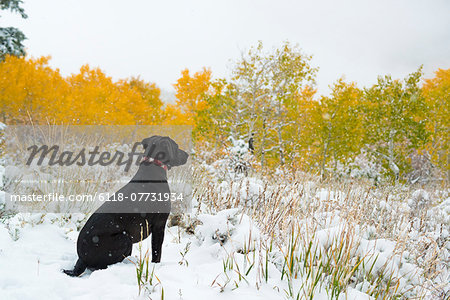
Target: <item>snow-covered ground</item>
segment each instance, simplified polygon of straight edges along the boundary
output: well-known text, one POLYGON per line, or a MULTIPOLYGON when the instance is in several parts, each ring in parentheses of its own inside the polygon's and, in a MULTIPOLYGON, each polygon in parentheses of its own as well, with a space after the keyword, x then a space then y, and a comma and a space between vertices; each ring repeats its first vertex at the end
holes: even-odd
MULTIPOLYGON (((135 265, 150 246, 150 238, 134 246, 132 256, 123 262, 95 272, 86 271, 81 277, 73 278, 62 273, 61 269, 72 268, 77 259, 76 242, 79 230, 87 218, 85 214, 20 214, 0 216, 0 299, 253 299, 304 299, 311 295, 316 299, 328 299, 337 294, 339 299, 372 299, 402 295, 407 298, 417 296, 438 299, 449 295, 449 252, 450 199, 447 191, 406 190, 402 187, 389 190, 375 190, 357 186, 323 186, 313 181, 295 182, 284 185, 259 178, 242 178, 236 182, 216 180, 213 175, 198 181, 201 186, 194 199, 192 212, 183 216, 177 226, 167 227, 163 248, 162 263, 149 265, 150 277, 139 292, 135 265)), ((6 194, 0 190, 0 206, 6 194)))
MULTIPOLYGON (((13 229, 17 241, 13 240, 6 226, 0 227, 0 243, 1 247, 0 258, 0 299, 38 299, 67 299, 139 299, 135 265, 129 260, 111 266, 107 269, 93 272, 88 271, 79 278, 73 278, 61 273, 61 268, 72 268, 77 258, 76 251, 76 243, 77 233, 75 223, 70 221, 61 226, 54 223, 60 221, 59 216, 54 215, 55 219, 46 216, 39 225, 31 225, 37 216, 17 216, 8 222, 8 226, 13 229)), ((222 259, 224 252, 220 245, 206 242, 202 243, 195 237, 179 236, 177 226, 167 229, 163 253, 163 262, 154 266, 156 275, 161 283, 156 286, 150 295, 152 298, 159 299, 163 287, 165 299, 204 299, 213 298, 226 299, 231 297, 230 293, 220 293, 217 288, 210 287, 214 280, 223 270, 222 259), (185 250, 187 243, 191 243, 189 251, 185 256, 185 261, 181 264, 182 257, 180 252, 185 250)), ((268 286, 264 286, 259 292, 251 287, 244 287, 232 292, 232 298, 243 299, 276 299, 280 295, 268 286)), ((149 238, 143 242, 142 248, 150 247, 149 238)), ((137 243, 133 250, 133 255, 140 255, 137 243)))
MULTIPOLYGON (((215 216, 209 215, 199 216, 204 223, 199 227, 197 236, 180 233, 178 226, 167 228, 163 252, 163 260, 161 264, 149 265, 158 279, 154 279, 154 284, 139 296, 136 275, 136 268, 133 263, 139 255, 138 243, 134 245, 132 258, 111 266, 107 269, 93 272, 88 271, 78 278, 70 277, 62 273, 60 269, 73 267, 77 257, 76 253, 77 223, 72 220, 62 221, 61 215, 19 214, 0 227, 0 299, 148 299, 161 299, 162 288, 165 299, 283 299, 286 283, 280 280, 281 274, 273 265, 270 271, 270 280, 256 289, 256 271, 246 275, 248 282, 242 281, 237 289, 234 283, 222 289, 225 280, 223 262, 231 252, 241 248, 245 242, 252 227, 246 219, 234 229, 233 239, 221 246, 214 237, 215 228, 226 232, 232 224, 227 224, 227 213, 235 214, 233 210, 215 216), (188 247, 186 255, 182 256, 188 247)), ((346 299, 365 299, 370 297, 350 288, 346 299)), ((245 254, 234 253, 235 260, 244 260, 245 254)), ((328 299, 326 292, 322 291, 316 296, 320 299, 328 299)), ((151 248, 148 238, 142 244, 143 249, 151 248)), ((254 238, 258 239, 257 230, 253 229, 254 238)))

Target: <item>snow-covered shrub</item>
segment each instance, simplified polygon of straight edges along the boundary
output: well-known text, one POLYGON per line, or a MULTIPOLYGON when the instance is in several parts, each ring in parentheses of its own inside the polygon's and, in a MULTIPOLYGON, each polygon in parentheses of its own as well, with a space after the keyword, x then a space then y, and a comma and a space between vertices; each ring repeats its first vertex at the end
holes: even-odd
POLYGON ((228 249, 228 251, 240 252, 244 251, 253 251, 256 243, 260 237, 260 232, 248 215, 243 214, 237 209, 230 209, 221 211, 215 215, 203 214, 199 215, 198 218, 202 225, 198 225, 195 231, 195 236, 198 238, 199 242, 205 245, 212 245, 218 243, 228 249))
POLYGON ((361 150, 360 154, 351 159, 344 163, 342 162, 332 162, 333 167, 326 168, 329 172, 340 178, 366 178, 372 180, 376 182, 380 181, 382 177, 382 166, 375 161, 365 150, 361 150))
POLYGON ((229 139, 230 145, 224 149, 220 158, 210 164, 203 163, 206 170, 220 181, 240 180, 241 178, 246 177, 252 172, 252 161, 254 158, 248 148, 248 143, 242 139, 235 139, 231 136, 229 139))
POLYGON ((407 181, 412 184, 418 183, 423 184, 427 183, 431 181, 441 179, 438 168, 434 168, 431 162, 429 154, 427 152, 421 153, 417 150, 413 150, 409 156, 411 163, 410 171, 406 175, 407 181))
POLYGON ((417 216, 421 215, 426 211, 430 204, 430 196, 428 192, 422 189, 418 189, 412 193, 411 197, 408 201, 408 204, 411 210, 411 212, 413 216, 417 216))

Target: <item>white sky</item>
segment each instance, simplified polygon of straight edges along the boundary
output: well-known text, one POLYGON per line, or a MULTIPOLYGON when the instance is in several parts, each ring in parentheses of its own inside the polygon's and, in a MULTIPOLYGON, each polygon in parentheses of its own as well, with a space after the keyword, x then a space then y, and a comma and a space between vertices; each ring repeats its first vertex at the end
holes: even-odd
POLYGON ((157 83, 162 89, 173 91, 172 85, 180 75, 180 71, 186 67, 193 71, 199 70, 204 66, 211 68, 215 77, 228 76, 232 60, 239 57, 241 52, 261 39, 268 48, 280 45, 284 40, 299 44, 305 53, 314 55, 312 65, 320 68, 317 79, 319 93, 328 94, 328 86, 344 74, 347 80, 356 81, 361 86, 374 83, 378 75, 390 74, 396 78, 403 77, 423 64, 426 76, 431 77, 437 68, 450 68, 450 0, 369 0, 321 1, 255 0, 126 0, 24 0, 24 7, 30 18, 23 20, 17 15, 1 11, 0 26, 18 26, 29 39, 25 42, 27 52, 33 56, 52 55, 51 65, 59 68, 64 75, 77 72, 82 64, 88 63, 92 66, 97 66, 116 79, 139 75, 145 80, 157 83))

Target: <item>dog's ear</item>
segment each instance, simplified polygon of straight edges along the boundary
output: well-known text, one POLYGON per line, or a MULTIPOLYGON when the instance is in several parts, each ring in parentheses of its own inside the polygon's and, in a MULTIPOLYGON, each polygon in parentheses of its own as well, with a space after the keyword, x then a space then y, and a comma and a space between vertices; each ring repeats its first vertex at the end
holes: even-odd
POLYGON ((174 148, 178 148, 177 144, 171 139, 168 137, 161 137, 158 141, 156 149, 155 156, 154 158, 159 160, 170 167, 172 165, 171 163, 173 158, 174 148))
POLYGON ((155 145, 155 147, 158 141, 161 137, 156 135, 151 137, 143 139, 141 142, 142 145, 144 149, 145 150, 149 151, 147 150, 151 147, 149 146, 155 145))

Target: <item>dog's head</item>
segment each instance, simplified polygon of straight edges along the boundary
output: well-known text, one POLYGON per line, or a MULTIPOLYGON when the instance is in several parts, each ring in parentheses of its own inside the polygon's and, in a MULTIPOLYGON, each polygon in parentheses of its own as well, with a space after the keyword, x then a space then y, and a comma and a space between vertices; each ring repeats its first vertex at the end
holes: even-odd
POLYGON ((177 143, 168 137, 156 136, 152 136, 141 141, 145 151, 145 156, 153 158, 159 160, 170 168, 174 166, 178 166, 182 165, 186 163, 189 155, 184 151, 178 148, 177 143))

